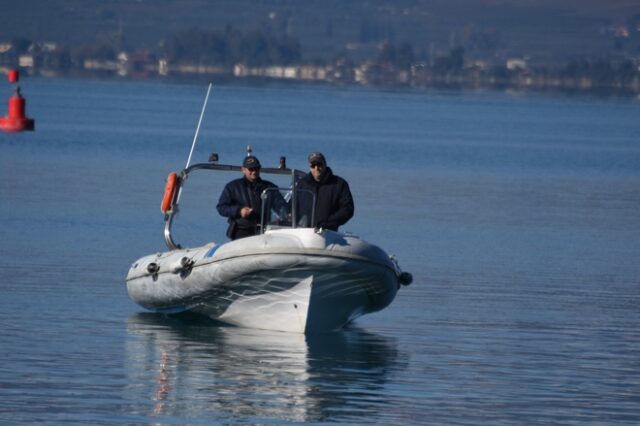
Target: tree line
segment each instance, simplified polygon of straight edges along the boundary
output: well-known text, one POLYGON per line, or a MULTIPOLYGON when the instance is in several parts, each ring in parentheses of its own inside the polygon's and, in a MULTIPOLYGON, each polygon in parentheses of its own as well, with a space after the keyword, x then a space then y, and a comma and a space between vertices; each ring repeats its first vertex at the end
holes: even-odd
POLYGON ((239 63, 250 66, 281 65, 287 65, 301 62, 302 54, 300 44, 297 40, 287 36, 275 36, 256 31, 244 33, 229 27, 223 32, 208 32, 195 28, 174 34, 164 45, 163 53, 168 61, 178 63, 185 62, 198 63, 208 65, 233 65, 239 63))
MULTIPOLYGON (((526 66, 521 69, 507 69, 506 64, 495 64, 488 68, 480 68, 466 57, 465 49, 459 46, 450 49, 448 53, 425 59, 416 57, 413 46, 407 42, 397 44, 386 42, 378 50, 376 56, 368 59, 370 77, 368 81, 372 84, 409 84, 426 85, 442 82, 470 84, 520 85, 524 81, 538 81, 540 85, 556 84, 578 87, 600 87, 629 88, 636 92, 640 89, 640 63, 629 58, 611 59, 575 58, 563 65, 531 67, 526 66), (411 79, 397 77, 402 73, 412 75, 411 79)), ((195 28, 173 34, 159 44, 145 57, 152 62, 162 57, 172 64, 193 64, 231 68, 234 64, 242 64, 250 67, 298 65, 304 61, 301 45, 296 39, 285 35, 277 36, 259 31, 243 32, 229 26, 222 31, 207 31, 195 28)), ((43 45, 24 38, 17 38, 12 41, 13 51, 0 55, 0 64, 15 66, 18 56, 28 52, 39 58, 36 67, 64 72, 82 69, 86 60, 116 61, 120 52, 126 51, 126 40, 122 34, 115 34, 99 42, 78 46, 48 49, 43 45)), ((352 70, 360 66, 350 61, 348 52, 341 52, 331 59, 314 61, 314 65, 327 66, 342 63, 352 70)))
MULTIPOLYGON (((287 36, 275 36, 261 32, 242 32, 229 27, 220 32, 202 30, 195 28, 173 34, 168 39, 164 40, 151 52, 154 57, 164 58, 173 63, 195 63, 205 65, 232 65, 240 63, 250 66, 285 65, 300 63, 302 56, 300 44, 297 40, 287 36)), ((82 66, 85 60, 115 61, 119 53, 127 50, 124 36, 116 34, 99 42, 77 46, 61 46, 49 52, 41 45, 23 37, 12 39, 13 50, 10 55, 5 55, 4 62, 17 61, 17 56, 29 53, 39 56, 40 65, 63 70, 82 66)))

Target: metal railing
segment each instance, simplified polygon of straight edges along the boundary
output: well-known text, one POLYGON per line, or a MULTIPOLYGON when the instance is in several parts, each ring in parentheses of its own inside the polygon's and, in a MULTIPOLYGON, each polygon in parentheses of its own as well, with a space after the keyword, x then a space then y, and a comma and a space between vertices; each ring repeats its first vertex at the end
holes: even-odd
MULTIPOLYGON (((174 250, 183 248, 173 240, 171 229, 174 217, 178 214, 180 200, 184 185, 191 173, 202 170, 219 171, 242 171, 242 166, 217 163, 217 155, 211 155, 211 161, 207 163, 200 163, 194 164, 182 170, 179 174, 177 182, 177 187, 174 192, 170 208, 165 212, 164 219, 165 224, 163 234, 165 243, 170 250, 174 250)), ((286 167, 284 157, 280 158, 280 167, 275 168, 271 167, 265 167, 260 169, 261 174, 287 175, 291 175, 291 181, 290 188, 278 188, 278 190, 292 191, 291 208, 292 218, 291 223, 293 228, 297 226, 297 206, 298 198, 297 193, 300 191, 311 192, 297 189, 296 180, 305 176, 305 173, 299 170, 286 167)), ((265 222, 264 202, 263 207, 262 216, 260 225, 261 233, 266 230, 265 222)), ((311 194, 313 198, 312 206, 315 206, 315 197, 311 194)), ((313 216, 310 222, 313 223, 313 216)))

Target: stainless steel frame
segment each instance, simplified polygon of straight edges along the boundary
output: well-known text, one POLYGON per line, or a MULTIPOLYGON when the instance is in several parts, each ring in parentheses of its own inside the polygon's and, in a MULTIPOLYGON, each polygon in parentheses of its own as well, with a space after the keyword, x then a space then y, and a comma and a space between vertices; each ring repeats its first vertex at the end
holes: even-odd
MULTIPOLYGON (((171 233, 171 228, 173 220, 179 211, 179 207, 180 197, 185 183, 188 178, 189 174, 197 170, 228 171, 241 171, 243 167, 234 165, 220 164, 213 162, 207 163, 200 163, 192 165, 182 170, 179 174, 178 185, 171 203, 171 207, 165 214, 164 219, 165 223, 164 228, 164 240, 169 250, 175 250, 183 248, 173 240, 171 233)), ((261 168, 261 174, 291 175, 291 188, 282 188, 280 189, 292 190, 292 205, 295 206, 297 201, 296 194, 297 190, 296 185, 296 179, 305 176, 305 173, 299 170, 288 168, 281 161, 281 167, 275 168, 261 168)), ((291 212, 295 215, 292 219, 292 225, 296 227, 295 208, 291 212)), ((265 229, 261 222, 261 230, 265 229)))

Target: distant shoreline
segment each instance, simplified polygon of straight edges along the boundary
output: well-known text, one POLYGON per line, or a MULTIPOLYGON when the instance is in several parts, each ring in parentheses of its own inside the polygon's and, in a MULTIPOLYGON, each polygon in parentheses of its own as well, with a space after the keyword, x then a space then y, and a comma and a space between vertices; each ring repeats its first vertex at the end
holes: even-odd
MULTIPOLYGON (((210 82, 227 85, 268 86, 273 85, 292 86, 297 85, 302 86, 355 87, 386 90, 399 90, 420 91, 424 90, 477 91, 487 91, 534 93, 558 93, 574 95, 586 95, 602 97, 613 97, 635 98, 640 97, 640 88, 638 84, 628 87, 622 86, 618 87, 590 85, 571 80, 559 81, 555 80, 551 83, 539 82, 503 81, 490 81, 486 79, 454 78, 424 81, 419 84, 391 81, 380 81, 364 84, 356 81, 330 80, 311 80, 288 78, 278 78, 262 76, 251 76, 237 77, 232 75, 216 74, 171 74, 167 75, 151 74, 135 74, 122 76, 114 72, 97 71, 93 72, 82 72, 74 71, 65 73, 44 70, 36 72, 23 72, 22 77, 59 78, 86 80, 119 81, 139 81, 185 83, 206 83, 210 82)), ((7 69, 0 67, 0 72, 6 72, 7 69)))

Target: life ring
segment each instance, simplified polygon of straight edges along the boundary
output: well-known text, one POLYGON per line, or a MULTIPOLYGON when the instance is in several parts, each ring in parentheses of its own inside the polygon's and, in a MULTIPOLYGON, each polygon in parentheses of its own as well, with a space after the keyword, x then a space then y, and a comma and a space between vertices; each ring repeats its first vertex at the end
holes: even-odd
POLYGON ((161 205, 161 211, 166 214, 172 207, 175 194, 179 181, 178 176, 176 172, 173 172, 168 175, 163 198, 161 205))

